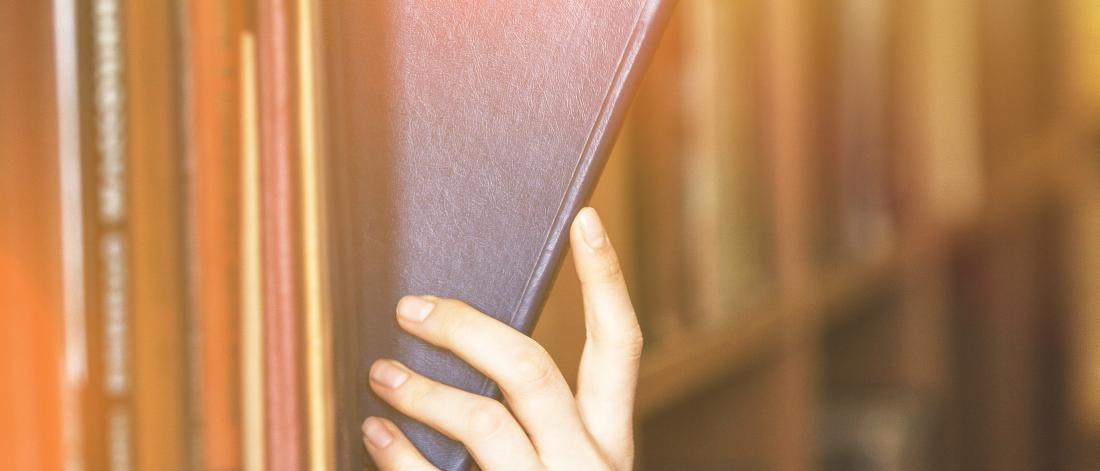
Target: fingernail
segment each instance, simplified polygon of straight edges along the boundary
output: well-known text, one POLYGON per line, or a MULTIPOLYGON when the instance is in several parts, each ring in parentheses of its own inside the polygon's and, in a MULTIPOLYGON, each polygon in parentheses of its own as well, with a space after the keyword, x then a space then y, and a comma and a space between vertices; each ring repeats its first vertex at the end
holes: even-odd
POLYGON ((372 380, 391 389, 399 388, 410 377, 407 372, 388 361, 383 360, 375 363, 370 374, 372 380))
POLYGON ((415 296, 406 296, 399 301, 397 308, 397 312, 399 316, 409 321, 416 322, 423 322, 431 313, 435 307, 434 303, 423 298, 415 296))
POLYGON ((374 417, 368 417, 364 423, 362 430, 368 442, 376 448, 384 448, 393 442, 394 437, 388 428, 378 419, 374 417))
POLYGON ((594 209, 590 208, 583 208, 578 215, 583 239, 591 248, 596 249, 604 247, 607 243, 607 237, 606 232, 599 217, 594 209))

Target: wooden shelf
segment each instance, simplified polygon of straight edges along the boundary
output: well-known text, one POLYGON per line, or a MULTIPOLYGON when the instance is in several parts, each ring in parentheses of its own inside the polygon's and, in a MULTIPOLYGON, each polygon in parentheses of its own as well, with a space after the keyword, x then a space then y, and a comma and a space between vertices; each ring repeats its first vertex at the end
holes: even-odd
MULTIPOLYGON (((854 310, 843 308, 866 296, 881 292, 899 280, 905 247, 891 246, 846 269, 831 270, 812 292, 803 296, 791 295, 774 299, 758 308, 734 315, 727 323, 662 339, 661 343, 643 356, 637 399, 637 415, 643 420, 721 380, 760 364, 779 353, 785 318, 795 317, 816 323, 811 332, 848 321, 854 310)), ((948 233, 963 233, 981 230, 1033 201, 1056 184, 1061 162, 1048 161, 1045 165, 1037 165, 1033 159, 1003 169, 991 178, 983 206, 977 211, 940 229, 948 233)), ((1026 151, 1043 155, 1055 155, 1061 141, 1044 136, 1027 143, 1026 151)))
POLYGON ((783 320, 791 310, 804 310, 805 317, 827 325, 842 322, 850 310, 842 308, 868 294, 878 292, 896 280, 896 262, 892 254, 873 258, 848 269, 842 269, 819 285, 820 289, 808 296, 788 298, 776 301, 759 309, 737 315, 735 319, 723 325, 663 340, 661 344, 643 355, 637 401, 637 416, 644 419, 722 379, 760 364, 780 352, 780 343, 783 330, 783 320))

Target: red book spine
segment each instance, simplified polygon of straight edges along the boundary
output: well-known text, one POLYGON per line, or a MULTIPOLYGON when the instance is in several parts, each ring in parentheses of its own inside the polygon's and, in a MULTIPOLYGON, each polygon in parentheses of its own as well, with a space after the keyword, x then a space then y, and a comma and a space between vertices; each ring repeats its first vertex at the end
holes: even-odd
POLYGON ((263 283, 264 313, 265 378, 267 429, 267 463, 272 470, 296 470, 303 468, 303 444, 300 432, 302 428, 299 329, 300 296, 298 280, 295 200, 296 190, 294 174, 295 147, 293 117, 293 105, 289 12, 289 3, 284 0, 260 0, 257 11, 259 78, 261 195, 263 237, 262 248, 265 270, 263 283))

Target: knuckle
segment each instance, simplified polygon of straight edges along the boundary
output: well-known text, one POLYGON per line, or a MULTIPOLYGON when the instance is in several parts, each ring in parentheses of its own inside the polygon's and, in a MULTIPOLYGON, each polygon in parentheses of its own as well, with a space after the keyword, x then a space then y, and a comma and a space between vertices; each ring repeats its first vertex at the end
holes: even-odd
POLYGON ((554 374, 556 368, 547 351, 540 345, 533 341, 525 343, 514 356, 513 369, 513 386, 521 393, 540 389, 547 386, 554 374))
POLYGON ((436 301, 439 304, 447 310, 453 312, 470 312, 477 310, 462 300, 451 298, 441 298, 436 301))
POLYGON ((471 322, 474 317, 470 314, 478 312, 467 304, 461 301, 452 299, 440 299, 437 303, 442 309, 440 310, 446 314, 441 317, 443 334, 448 338, 452 339, 461 338, 470 327, 471 322))
POLYGON ((467 428, 472 437, 477 438, 487 438, 493 436, 503 429, 507 419, 507 411, 501 403, 490 399, 479 400, 471 407, 467 421, 467 428))
POLYGON ((465 316, 457 315, 449 315, 444 317, 442 328, 444 337, 452 341, 461 337, 464 336, 469 326, 468 320, 465 316))
POLYGON ((628 359, 637 360, 642 356, 645 342, 641 328, 636 322, 634 325, 624 328, 620 331, 607 332, 599 331, 589 331, 590 340, 601 348, 609 350, 620 356, 624 356, 628 359))
POLYGON ((610 257, 605 261, 601 263, 600 274, 604 279, 611 280, 617 280, 623 278, 623 271, 622 266, 618 259, 614 257, 610 257))
POLYGON ((423 409, 425 404, 432 400, 428 397, 432 394, 431 386, 417 382, 410 381, 409 387, 401 388, 398 390, 394 391, 397 400, 408 410, 419 410, 423 409))

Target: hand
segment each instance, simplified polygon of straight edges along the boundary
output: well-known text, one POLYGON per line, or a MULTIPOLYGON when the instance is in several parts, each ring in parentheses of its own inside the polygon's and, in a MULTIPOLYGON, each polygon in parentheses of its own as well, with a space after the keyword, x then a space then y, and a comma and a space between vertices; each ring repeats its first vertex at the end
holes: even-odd
MULTIPOLYGON (((587 333, 575 398, 558 367, 539 344, 506 325, 458 301, 431 297, 405 297, 398 303, 398 322, 405 331, 454 353, 498 384, 508 405, 435 382, 392 360, 379 360, 371 367, 370 386, 380 397, 401 412, 464 444, 482 469, 487 471, 536 470, 630 470, 634 459, 632 416, 642 338, 617 257, 596 212, 588 207, 580 212, 570 231, 574 260, 582 285, 587 333)), ((391 421, 371 416, 363 424, 365 446, 382 470, 429 470, 434 468, 391 421)))

